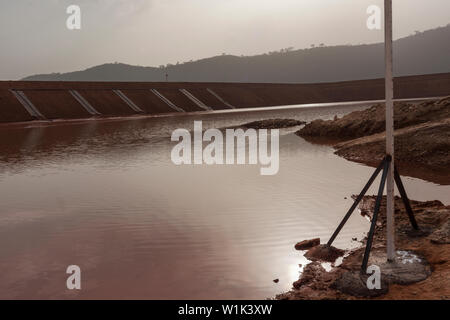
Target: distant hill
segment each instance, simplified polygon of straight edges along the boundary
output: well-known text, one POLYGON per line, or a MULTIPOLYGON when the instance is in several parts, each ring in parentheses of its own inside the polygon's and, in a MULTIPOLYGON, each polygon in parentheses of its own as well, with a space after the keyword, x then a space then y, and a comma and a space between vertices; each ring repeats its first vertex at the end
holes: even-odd
MULTIPOLYGON (((294 50, 286 50, 253 56, 241 56, 225 55, 164 67, 145 67, 128 65, 119 63, 99 65, 82 71, 36 75, 25 78, 22 80, 37 81, 164 81, 166 72, 169 76, 169 81, 186 82, 242 82, 265 83, 303 83, 371 79, 383 77, 384 73, 384 47, 382 43, 366 45, 345 45, 328 47, 322 46, 308 49, 294 50)), ((422 32, 397 40, 394 45, 395 75, 402 76, 450 72, 450 24, 444 27, 422 32)))

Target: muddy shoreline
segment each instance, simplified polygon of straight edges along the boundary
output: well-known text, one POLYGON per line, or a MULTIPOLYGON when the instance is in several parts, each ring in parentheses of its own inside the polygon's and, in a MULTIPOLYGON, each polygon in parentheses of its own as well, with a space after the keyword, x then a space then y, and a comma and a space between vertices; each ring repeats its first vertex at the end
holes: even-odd
MULTIPOLYGON (((384 281, 383 292, 375 293, 365 290, 366 294, 356 293, 353 285, 351 295, 343 283, 348 286, 358 273, 358 279, 367 238, 363 239, 360 247, 345 251, 341 264, 332 264, 332 271, 327 271, 317 259, 307 265, 299 279, 293 285, 291 291, 278 295, 276 299, 288 300, 305 299, 408 299, 450 300, 450 206, 446 206, 438 201, 410 201, 419 227, 419 231, 413 230, 401 199, 396 197, 395 205, 396 235, 395 239, 397 254, 409 253, 422 262, 425 276, 416 283, 410 284, 401 283, 391 278, 384 281)), ((436 101, 429 101, 417 104, 397 103, 395 109, 396 162, 401 174, 420 178, 444 185, 450 185, 450 97, 436 101)), ((351 113, 343 117, 327 121, 314 120, 296 133, 310 142, 333 146, 336 154, 348 160, 372 166, 378 166, 385 153, 384 106, 377 105, 365 110, 351 113)), ((375 230, 374 241, 369 265, 375 261, 385 261, 386 243, 386 198, 384 196, 375 230)), ((359 208, 361 213, 370 219, 374 208, 375 196, 365 196, 359 208)), ((313 248, 306 252, 305 257, 313 256, 317 249, 313 248)))
MULTIPOLYGON (((430 122, 397 130, 395 134, 395 154, 397 166, 403 175, 411 176, 443 185, 450 185, 450 118, 442 120, 430 122)), ((385 134, 383 133, 336 144, 334 146, 336 154, 348 160, 361 163, 375 167, 381 162, 385 152, 385 134)))
MULTIPOLYGON (((415 200, 411 202, 419 227, 424 232, 418 233, 413 232, 401 199, 396 197, 396 246, 398 251, 409 251, 426 260, 432 274, 426 279, 417 283, 406 285, 390 283, 388 291, 375 299, 417 299, 450 300, 450 206, 445 206, 438 201, 419 202, 415 200)), ((369 297, 360 297, 348 294, 339 290, 337 284, 346 273, 360 271, 366 239, 362 239, 361 247, 346 251, 343 261, 339 266, 335 266, 328 272, 321 266, 320 262, 312 262, 306 267, 299 280, 294 283, 291 291, 278 295, 276 299, 286 300, 335 299, 365 299, 369 297)), ((384 197, 375 233, 373 246, 369 266, 375 260, 375 256, 381 256, 386 250, 386 220, 385 199, 384 197)), ((366 196, 364 200, 365 208, 369 212, 373 211, 374 196, 366 196)))
MULTIPOLYGON (((436 101, 428 101, 416 104, 408 103, 395 103, 395 159, 401 173, 410 176, 445 185, 450 185, 450 96, 436 101)), ((384 113, 385 109, 383 105, 376 105, 366 110, 353 112, 341 118, 326 121, 322 120, 315 120, 296 132, 299 136, 312 143, 318 143, 330 145, 336 150, 336 154, 348 160, 361 163, 375 167, 380 163, 385 153, 384 113)))

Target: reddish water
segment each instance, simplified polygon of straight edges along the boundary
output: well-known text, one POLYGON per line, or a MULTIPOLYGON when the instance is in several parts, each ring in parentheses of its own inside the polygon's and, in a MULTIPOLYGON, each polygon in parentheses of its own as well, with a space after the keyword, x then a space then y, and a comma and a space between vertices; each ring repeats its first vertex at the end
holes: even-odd
MULTIPOLYGON (((351 203, 350 196, 361 189, 373 169, 338 158, 329 147, 310 144, 285 129, 280 141, 280 172, 274 176, 260 176, 258 166, 174 166, 170 160, 171 143, 169 138, 173 128, 191 128, 194 120, 204 120, 204 127, 224 127, 264 118, 283 117, 307 120, 319 117, 328 118, 351 111, 358 107, 340 107, 246 113, 132 120, 0 129, 0 298, 53 298, 234 299, 266 298, 289 289, 306 260, 292 248, 297 241, 313 237, 327 239, 351 203), (73 264, 80 265, 82 272, 82 288, 79 292, 66 290, 66 267, 73 264), (271 280, 280 278, 277 284, 271 280)), ((411 198, 419 200, 437 199, 449 204, 450 187, 437 185, 416 179, 406 178, 405 183, 411 198)), ((341 247, 352 246, 351 237, 361 238, 368 227, 366 220, 355 213, 335 243, 341 247)))

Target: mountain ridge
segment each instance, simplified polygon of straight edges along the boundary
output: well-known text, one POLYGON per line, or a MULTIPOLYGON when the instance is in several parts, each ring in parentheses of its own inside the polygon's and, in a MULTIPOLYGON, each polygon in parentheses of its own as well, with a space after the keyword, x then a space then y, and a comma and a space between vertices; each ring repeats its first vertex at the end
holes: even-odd
MULTIPOLYGON (((266 83, 315 83, 359 80, 381 78, 384 74, 384 46, 382 42, 373 44, 321 46, 304 49, 294 50, 290 48, 275 52, 250 56, 220 55, 174 65, 170 64, 158 67, 147 67, 131 65, 120 63, 107 63, 88 68, 84 70, 65 73, 40 74, 27 77, 21 80, 28 81, 110 81, 143 82, 165 81, 167 72, 169 82, 239 82, 266 83)), ((404 76, 450 72, 450 23, 446 26, 422 32, 396 40, 394 44, 395 76, 404 76)))

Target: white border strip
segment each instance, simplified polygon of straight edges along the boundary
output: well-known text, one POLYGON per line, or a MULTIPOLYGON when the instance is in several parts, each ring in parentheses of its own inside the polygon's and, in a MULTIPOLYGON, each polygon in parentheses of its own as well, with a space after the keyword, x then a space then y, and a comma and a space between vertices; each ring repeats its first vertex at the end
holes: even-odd
POLYGON ((150 89, 150 91, 156 95, 158 97, 170 107, 175 110, 179 112, 185 112, 182 108, 178 107, 175 105, 168 99, 164 96, 158 91, 155 89, 150 89))
POLYGON ((208 88, 206 90, 215 97, 221 102, 227 106, 232 109, 235 109, 236 107, 232 105, 227 102, 222 98, 215 92, 212 89, 208 88))
POLYGON ((144 111, 139 107, 129 98, 120 90, 113 90, 113 92, 117 95, 132 109, 136 112, 139 113, 144 113, 144 111))
POLYGON ((206 105, 187 90, 185 89, 180 89, 178 90, 182 93, 189 99, 199 107, 207 111, 211 111, 212 109, 212 108, 206 105))
POLYGON ((32 117, 39 119, 46 119, 46 117, 42 114, 40 112, 28 98, 23 91, 17 90, 10 90, 16 98, 23 106, 29 113, 32 117))
POLYGON ((101 115, 101 113, 96 110, 78 91, 74 90, 69 90, 70 93, 91 115, 101 115))

